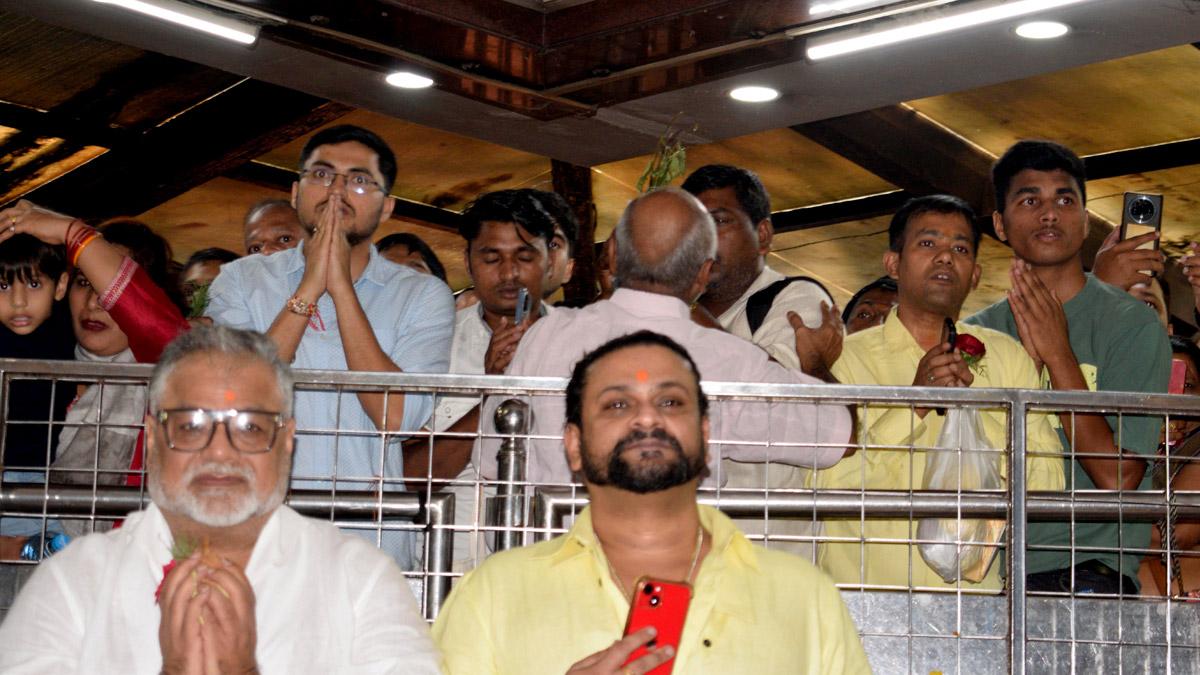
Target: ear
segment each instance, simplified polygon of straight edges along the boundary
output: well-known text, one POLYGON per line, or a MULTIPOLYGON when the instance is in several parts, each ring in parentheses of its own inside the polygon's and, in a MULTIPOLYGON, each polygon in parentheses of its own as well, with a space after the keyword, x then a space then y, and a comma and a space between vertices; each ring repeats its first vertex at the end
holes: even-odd
POLYGON ((693 301, 701 296, 707 288, 711 272, 711 269, 715 261, 712 259, 706 259, 702 265, 697 275, 689 292, 689 302, 693 301))
POLYGON ((615 236, 610 236, 604 245, 604 252, 606 259, 606 267, 610 273, 615 273, 616 245, 615 236))
POLYGON ((998 211, 993 211, 992 217, 993 221, 993 226, 998 239, 1003 242, 1007 242, 1007 237, 1004 226, 1002 214, 998 211))
POLYGON ((64 271, 60 276, 56 283, 54 294, 54 300, 57 301, 62 300, 66 293, 69 286, 69 281, 70 277, 69 273, 64 271))
POLYGON ((564 426, 563 435, 563 439, 566 457, 569 466, 572 472, 577 473, 582 473, 583 467, 581 443, 581 431, 579 427, 573 423, 569 423, 564 426))
POLYGON ((971 284, 970 288, 973 292, 977 287, 981 278, 982 266, 976 263, 973 270, 971 284))
POLYGON ((883 255, 882 259, 884 268, 889 277, 898 280, 898 271, 900 260, 900 254, 894 251, 888 250, 883 255))
POLYGON ((380 223, 387 221, 390 217, 395 207, 396 201, 393 197, 387 195, 382 205, 379 220, 380 223))
POLYGON ((287 420, 281 430, 284 435, 284 440, 283 453, 287 456, 292 456, 294 449, 294 438, 296 422, 294 417, 287 420))
POLYGON ((290 201, 291 205, 294 209, 298 210, 298 181, 294 181, 291 188, 291 197, 290 201))
POLYGON ((765 255, 770 252, 774 233, 773 225, 769 216, 758 223, 756 228, 758 243, 758 254, 765 255))
POLYGON ((570 280, 573 276, 575 261, 573 257, 567 259, 565 271, 564 282, 565 283, 570 280))
POLYGON ((159 424, 156 418, 148 412, 144 416, 143 422, 145 427, 144 440, 144 460, 145 468, 148 468, 152 461, 157 461, 159 453, 161 450, 160 443, 159 424))
POLYGON ((710 420, 707 414, 701 418, 701 427, 703 446, 703 456, 707 466, 709 462, 710 420))
POLYGON ((470 242, 468 242, 466 246, 463 250, 463 259, 465 268, 468 272, 469 276, 471 276, 473 282, 473 275, 471 262, 470 249, 470 242))

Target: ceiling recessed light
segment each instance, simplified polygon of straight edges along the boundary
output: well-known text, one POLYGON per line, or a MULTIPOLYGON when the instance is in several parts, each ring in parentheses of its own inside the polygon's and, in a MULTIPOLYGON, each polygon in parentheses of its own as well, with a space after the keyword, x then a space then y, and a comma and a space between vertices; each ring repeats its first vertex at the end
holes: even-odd
POLYGON ((431 87, 435 82, 430 78, 406 71, 390 73, 386 78, 386 82, 390 85, 402 88, 411 89, 418 89, 431 87))
POLYGON ((1064 23, 1052 21, 1035 21, 1023 23, 1015 29, 1016 34, 1024 38, 1033 39, 1048 39, 1060 37, 1069 32, 1069 27, 1064 23))
POLYGON ((744 102, 767 102, 779 98, 780 92, 773 88, 762 86, 745 86, 733 89, 729 94, 733 99, 744 102))

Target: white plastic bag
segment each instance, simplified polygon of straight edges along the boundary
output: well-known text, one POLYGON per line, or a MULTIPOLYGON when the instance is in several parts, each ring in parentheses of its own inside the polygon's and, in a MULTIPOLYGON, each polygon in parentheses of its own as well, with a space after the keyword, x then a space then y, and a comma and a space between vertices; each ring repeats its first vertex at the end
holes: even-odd
MULTIPOLYGON (((998 490, 1004 488, 999 464, 1004 454, 992 449, 983 432, 978 410, 969 408, 951 408, 948 412, 935 449, 927 452, 922 487, 928 490, 955 492, 981 490, 998 490)), ((920 553, 925 562, 949 584, 960 580, 978 582, 985 577, 998 549, 997 544, 1004 529, 1005 520, 978 520, 959 518, 932 518, 919 520, 917 532, 920 553)))

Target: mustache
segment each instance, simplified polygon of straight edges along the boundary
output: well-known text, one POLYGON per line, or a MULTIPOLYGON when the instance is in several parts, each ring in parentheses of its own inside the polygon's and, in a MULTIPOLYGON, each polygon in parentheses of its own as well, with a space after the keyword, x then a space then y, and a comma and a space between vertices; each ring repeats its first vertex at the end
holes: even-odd
POLYGON ((250 466, 233 466, 218 462, 208 461, 200 464, 189 466, 180 480, 185 485, 190 484, 198 475, 207 475, 221 477, 237 477, 246 481, 251 485, 256 481, 256 472, 250 466))
POLYGON ((681 444, 677 438, 662 428, 656 428, 649 432, 639 430, 635 430, 619 440, 614 447, 614 456, 622 453, 630 445, 648 439, 652 439, 664 442, 674 449, 678 454, 682 455, 684 451, 681 444))

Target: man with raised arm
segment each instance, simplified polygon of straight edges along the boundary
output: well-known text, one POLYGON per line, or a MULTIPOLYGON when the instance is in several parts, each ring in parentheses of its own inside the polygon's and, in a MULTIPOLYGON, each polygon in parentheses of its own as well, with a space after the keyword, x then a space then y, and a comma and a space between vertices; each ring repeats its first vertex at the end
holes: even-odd
MULTIPOLYGON (((453 300, 444 282, 381 257, 372 243, 372 235, 395 206, 389 192, 396 175, 396 159, 384 140, 366 129, 344 125, 321 130, 308 141, 301 155, 299 180, 292 187, 292 201, 309 238, 298 247, 266 256, 250 256, 224 266, 210 289, 207 313, 216 323, 266 332, 276 343, 282 357, 296 368, 383 372, 446 372, 454 324, 453 300)), ((381 437, 367 434, 335 436, 331 431, 393 431, 418 429, 430 418, 431 397, 397 392, 383 393, 300 392, 296 398, 297 415, 303 422, 296 455, 296 487, 329 488, 335 474, 339 490, 402 490, 402 457, 398 436, 381 437)), ((381 537, 383 546, 403 564, 410 563, 412 536, 407 533, 359 531, 370 538, 381 537)))
POLYGON ((439 673, 440 662, 402 571, 386 556, 364 540, 344 534, 325 521, 302 517, 284 504, 293 452, 292 375, 268 338, 252 332, 203 325, 181 335, 164 352, 151 378, 146 426, 149 508, 130 515, 119 529, 83 537, 37 568, 0 626, 0 671, 28 673, 237 674, 320 672, 389 673, 439 673))
MULTIPOLYGON (((1129 294, 1084 272, 1081 251, 1087 234, 1086 185, 1083 162, 1065 146, 1045 141, 1022 141, 1009 148, 992 169, 997 209, 992 215, 997 235, 1014 249, 1010 296, 970 318, 968 322, 993 328, 1019 339, 1042 374, 1042 383, 1056 390, 1167 392, 1171 352, 1165 329, 1151 309, 1129 294)), ((1150 538, 1150 524, 1114 521, 1069 521, 1030 523, 1026 564, 1030 591, 1113 593, 1137 594, 1139 559, 1150 538)), ((1145 458, 1157 452, 1162 416, 1115 415, 1105 416, 1063 412, 1056 424, 1063 446, 1074 454, 1065 458, 1067 485, 1072 490, 1149 490, 1152 480, 1145 458)))
POLYGON ((507 674, 642 675, 673 657, 675 673, 869 673, 869 666, 853 624, 832 582, 802 558, 752 545, 723 513, 697 504, 697 489, 706 471, 709 434, 708 402, 699 385, 702 373, 679 343, 651 331, 640 331, 611 340, 579 359, 567 387, 564 438, 568 466, 586 485, 590 501, 567 534, 540 544, 495 554, 458 583, 441 612, 433 630, 451 675, 507 674), (643 577, 690 583, 692 591, 678 648, 652 644, 656 634, 651 627, 621 638, 636 581, 643 577), (634 649, 650 643, 650 653, 626 664, 634 649))

